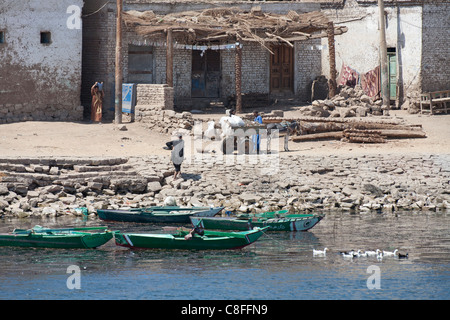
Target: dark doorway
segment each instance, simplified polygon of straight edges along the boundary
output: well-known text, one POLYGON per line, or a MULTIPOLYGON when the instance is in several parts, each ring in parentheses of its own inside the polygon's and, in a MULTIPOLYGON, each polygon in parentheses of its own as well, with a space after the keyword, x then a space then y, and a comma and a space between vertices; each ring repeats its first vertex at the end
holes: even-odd
POLYGON ((220 95, 220 80, 221 74, 220 51, 212 50, 207 50, 203 51, 197 50, 192 50, 192 73, 191 75, 192 79, 191 96, 194 98, 218 98, 220 95))
POLYGON ((134 83, 149 84, 153 83, 153 48, 150 46, 143 46, 129 45, 128 50, 128 83, 134 83))

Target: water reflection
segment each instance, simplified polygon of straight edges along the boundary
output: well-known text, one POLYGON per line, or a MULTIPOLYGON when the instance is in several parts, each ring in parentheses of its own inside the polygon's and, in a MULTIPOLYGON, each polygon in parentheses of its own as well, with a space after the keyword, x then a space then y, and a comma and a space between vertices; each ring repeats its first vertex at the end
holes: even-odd
MULTIPOLYGON (((241 250, 211 251, 157 250, 132 250, 115 246, 113 241, 95 250, 72 249, 68 250, 0 247, 0 299, 153 299, 392 299, 448 299, 450 295, 450 215, 443 213, 417 213, 406 212, 395 214, 352 214, 342 213, 330 214, 309 232, 269 232, 254 244, 241 250), (394 251, 409 252, 409 259, 403 260, 387 257, 379 261, 375 257, 344 259, 338 251, 377 249, 394 251), (72 291, 66 288, 67 270, 68 265, 78 265, 82 272, 82 290, 72 291), (366 269, 372 265, 379 266, 381 271, 381 290, 368 290, 366 283, 369 276, 366 269), (311 249, 322 249, 329 248, 326 257, 313 257, 311 249), (179 289, 194 284, 204 289, 185 292, 179 289), (111 287, 121 287, 119 292, 111 291, 111 287)), ((37 224, 49 227, 87 226, 104 225, 103 221, 67 219, 29 220, 0 219, 0 232, 10 232, 14 227, 29 228, 37 224)), ((162 226, 119 223, 110 223, 109 228, 117 230, 139 232, 160 232, 162 226)))

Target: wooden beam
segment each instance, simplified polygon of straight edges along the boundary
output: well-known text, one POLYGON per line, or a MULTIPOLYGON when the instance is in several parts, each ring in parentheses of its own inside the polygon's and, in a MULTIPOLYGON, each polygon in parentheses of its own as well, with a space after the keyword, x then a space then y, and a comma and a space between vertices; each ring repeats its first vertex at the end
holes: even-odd
POLYGON ((235 58, 235 80, 236 102, 236 113, 242 113, 242 82, 242 48, 241 50, 240 45, 237 41, 236 45, 235 58))
POLYGON ((327 32, 328 36, 329 58, 330 71, 329 88, 329 98, 331 98, 335 96, 337 88, 337 84, 336 80, 337 74, 336 70, 335 51, 334 27, 334 26, 333 22, 329 22, 328 25, 327 32))
POLYGON ((389 85, 387 59, 387 48, 385 30, 385 17, 386 19, 384 8, 384 4, 383 0, 378 0, 379 12, 380 48, 379 51, 380 56, 381 74, 381 91, 383 104, 382 109, 384 109, 384 114, 387 115, 389 114, 390 104, 390 98, 389 85))
POLYGON ((172 33, 172 29, 168 28, 167 32, 167 36, 166 43, 167 41, 166 54, 166 82, 169 87, 173 87, 173 46, 172 33))
POLYGON ((116 35, 115 58, 115 124, 122 124, 122 83, 123 73, 122 50, 122 18, 123 4, 123 0, 117 0, 116 35))

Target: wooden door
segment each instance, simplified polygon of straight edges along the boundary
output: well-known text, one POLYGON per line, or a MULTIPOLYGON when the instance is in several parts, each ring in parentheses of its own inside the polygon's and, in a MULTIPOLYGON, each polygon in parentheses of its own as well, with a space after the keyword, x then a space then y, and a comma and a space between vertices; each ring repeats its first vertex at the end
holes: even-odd
POLYGON ((271 55, 270 72, 270 87, 271 93, 293 93, 293 48, 288 46, 280 45, 277 46, 272 46, 272 50, 275 54, 271 55))
POLYGON ((397 90, 396 91, 397 85, 397 71, 396 56, 395 52, 388 52, 388 56, 389 66, 388 70, 389 76, 389 84, 390 100, 396 100, 397 90))
POLYGON ((221 74, 220 55, 220 51, 216 50, 208 50, 204 51, 196 50, 192 50, 192 67, 191 96, 198 98, 218 98, 220 95, 220 78, 221 74))

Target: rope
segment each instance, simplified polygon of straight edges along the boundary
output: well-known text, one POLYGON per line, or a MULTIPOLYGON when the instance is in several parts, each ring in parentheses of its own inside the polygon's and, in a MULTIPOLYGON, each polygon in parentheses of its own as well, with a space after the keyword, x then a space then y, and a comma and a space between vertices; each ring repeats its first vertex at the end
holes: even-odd
POLYGON ((267 234, 266 232, 262 231, 264 233, 262 234, 268 237, 268 238, 277 243, 281 245, 283 245, 283 242, 279 241, 272 237, 267 234))
POLYGON ((106 3, 97 10, 91 13, 84 15, 81 16, 83 17, 87 17, 95 14, 102 10, 109 2, 110 4, 110 1, 107 1, 106 3))

